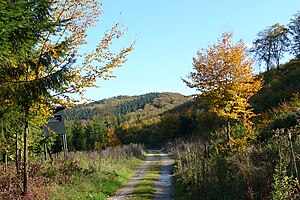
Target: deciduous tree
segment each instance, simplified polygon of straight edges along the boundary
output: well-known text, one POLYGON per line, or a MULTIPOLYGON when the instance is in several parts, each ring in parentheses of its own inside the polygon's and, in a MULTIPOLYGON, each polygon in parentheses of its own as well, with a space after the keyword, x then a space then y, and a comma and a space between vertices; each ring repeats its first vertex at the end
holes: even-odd
POLYGON ((230 120, 237 120, 241 122, 245 125, 249 125, 249 119, 255 115, 252 110, 251 106, 248 102, 249 98, 253 96, 262 86, 262 80, 256 79, 253 70, 253 60, 249 56, 245 45, 242 40, 235 44, 232 43, 232 33, 224 33, 218 43, 207 48, 197 52, 197 56, 193 58, 193 67, 194 71, 189 73, 188 78, 190 80, 182 80, 191 88, 196 88, 196 90, 200 92, 199 96, 210 106, 210 108, 220 116, 225 118, 227 122, 227 138, 229 143, 230 139, 229 124, 230 120))
POLYGON ((288 25, 290 32, 292 36, 291 47, 290 49, 291 53, 295 55, 297 57, 295 58, 300 58, 300 12, 299 12, 294 15, 294 18, 291 19, 289 24, 288 25))
POLYGON ((289 30, 284 25, 280 25, 279 23, 273 25, 258 33, 258 38, 253 42, 253 46, 251 50, 249 51, 254 52, 254 53, 259 62, 265 62, 267 70, 267 72, 269 71, 271 67, 276 66, 278 70, 279 69, 280 63, 280 59, 283 57, 284 53, 288 51, 288 46, 289 48, 290 42, 288 37, 289 33, 289 30))

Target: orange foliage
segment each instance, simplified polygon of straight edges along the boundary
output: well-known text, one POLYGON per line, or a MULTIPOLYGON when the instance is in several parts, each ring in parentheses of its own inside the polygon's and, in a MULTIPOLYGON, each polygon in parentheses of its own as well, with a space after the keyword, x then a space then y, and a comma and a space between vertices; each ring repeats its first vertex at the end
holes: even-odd
POLYGON ((255 115, 248 101, 251 97, 261 89, 263 83, 263 79, 256 79, 253 70, 253 59, 249 58, 246 46, 241 40, 236 44, 232 44, 232 33, 224 33, 218 43, 207 48, 197 52, 197 57, 193 57, 193 67, 195 71, 189 73, 188 78, 192 81, 183 80, 190 88, 195 88, 199 91, 202 98, 211 108, 215 112, 220 116, 228 120, 233 119, 237 120, 244 124, 247 128, 251 128, 251 122, 248 120, 255 115))
POLYGON ((108 142, 108 146, 116 146, 121 144, 119 140, 115 134, 115 128, 111 127, 109 127, 107 131, 109 132, 107 132, 108 142))

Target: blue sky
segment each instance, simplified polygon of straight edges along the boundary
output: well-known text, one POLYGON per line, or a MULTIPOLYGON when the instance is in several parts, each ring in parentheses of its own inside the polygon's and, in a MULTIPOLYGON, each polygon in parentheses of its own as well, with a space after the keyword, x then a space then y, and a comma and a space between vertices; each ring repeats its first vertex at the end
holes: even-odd
MULTIPOLYGON (((300 0, 184 0, 103 0, 102 13, 100 20, 99 26, 89 31, 89 40, 93 42, 99 40, 102 32, 112 26, 114 22, 120 22, 128 28, 126 35, 116 46, 120 47, 128 45, 135 40, 137 42, 134 50, 129 56, 128 62, 121 68, 114 70, 115 74, 117 78, 106 81, 99 81, 98 85, 102 88, 90 89, 87 90, 86 97, 96 100, 121 95, 137 95, 152 92, 176 92, 188 95, 196 93, 196 91, 187 87, 180 79, 185 77, 192 68, 192 57, 196 55, 197 50, 204 48, 216 42, 216 41, 224 31, 233 31, 235 40, 243 39, 246 44, 251 44, 258 32, 275 23, 288 24, 293 15, 300 9, 300 0)), ((85 48, 93 48, 89 46, 85 48)))

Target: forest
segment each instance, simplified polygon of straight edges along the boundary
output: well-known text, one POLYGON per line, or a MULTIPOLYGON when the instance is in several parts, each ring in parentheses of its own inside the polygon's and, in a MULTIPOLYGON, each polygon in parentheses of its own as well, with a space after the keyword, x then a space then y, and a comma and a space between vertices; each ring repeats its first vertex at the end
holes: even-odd
POLYGON ((110 50, 111 45, 124 35, 124 30, 116 23, 104 36, 90 53, 82 55, 77 49, 86 42, 87 28, 95 23, 100 12, 100 6, 97 1, 79 2, 75 7, 72 0, 65 1, 32 0, 30 1, 1 1, 0 27, 3 27, 0 37, 0 109, 0 154, 2 158, 0 177, 0 199, 60 199, 88 198, 97 199, 104 199, 109 196, 134 174, 134 170, 143 162, 145 149, 157 148, 166 150, 174 159, 173 175, 175 182, 176 199, 300 199, 299 171, 300 157, 300 13, 296 13, 287 25, 274 24, 259 32, 250 50, 241 39, 235 43, 233 32, 224 32, 216 43, 198 51, 193 59, 193 69, 182 81, 189 87, 197 91, 196 95, 188 96, 170 92, 154 93, 132 96, 119 96, 78 105, 79 100, 73 98, 72 94, 79 94, 84 101, 85 88, 95 87, 98 79, 113 79, 112 69, 119 67, 127 61, 127 55, 134 49, 134 43, 116 52, 110 50), (64 109, 68 156, 62 154, 63 136, 52 132, 47 136, 41 127, 45 126, 61 105, 64 109), (265 70, 255 73, 254 65, 265 66, 265 70), (77 193, 76 183, 81 188, 87 188, 85 193, 77 193), (76 63, 76 57, 84 57, 81 64, 76 63), (285 57, 291 58, 282 63, 285 57))
MULTIPOLYGON (((190 87, 194 87, 202 93, 193 97, 185 97, 178 94, 166 93, 159 93, 142 95, 138 97, 117 97, 92 103, 83 107, 76 107, 66 111, 67 115, 77 117, 69 119, 70 123, 68 128, 69 139, 77 134, 78 125, 81 127, 82 143, 89 141, 90 126, 102 121, 103 127, 107 126, 106 134, 102 133, 109 146, 134 143, 142 143, 150 147, 160 147, 165 146, 172 154, 176 161, 174 174, 176 181, 179 198, 208 199, 299 199, 298 169, 299 163, 299 149, 300 95, 300 67, 298 37, 299 15, 295 15, 290 24, 286 26, 278 24, 271 26, 260 32, 250 51, 245 48, 242 42, 235 45, 231 43, 232 33, 225 33, 218 43, 205 52, 198 53, 194 61, 194 69, 202 74, 190 72, 189 80, 183 80, 190 87), (233 71, 238 75, 230 80, 242 85, 240 78, 241 74, 245 75, 253 60, 248 60, 248 51, 252 55, 262 64, 267 66, 266 71, 255 75, 251 72, 241 79, 252 83, 240 89, 237 85, 230 89, 218 91, 217 86, 223 84, 222 79, 203 72, 207 66, 201 66, 201 62, 208 62, 209 56, 217 54, 214 49, 225 50, 225 60, 230 53, 234 59, 227 61, 234 63, 240 62, 241 71, 233 71), (208 83, 198 84, 197 78, 204 80, 209 78, 216 80, 213 86, 214 90, 208 90, 208 83), (291 60, 283 64, 279 64, 285 52, 295 56, 291 60), (240 94, 237 99, 231 98, 234 92, 240 94), (243 60, 233 57, 240 54, 244 55, 243 60), (225 97, 221 98, 213 92, 220 92, 225 97), (234 109, 226 110, 231 101, 234 109), (271 48, 263 46, 270 43, 271 48)), ((86 150, 90 150, 93 145, 88 144, 86 150)), ((212 65, 212 72, 217 65, 212 65)), ((225 83, 224 88, 230 84, 225 83)))

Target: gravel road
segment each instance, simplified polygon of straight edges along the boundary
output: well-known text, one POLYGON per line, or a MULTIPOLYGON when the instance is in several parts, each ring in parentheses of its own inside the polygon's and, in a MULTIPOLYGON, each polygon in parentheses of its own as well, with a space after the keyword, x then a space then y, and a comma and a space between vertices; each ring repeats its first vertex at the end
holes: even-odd
POLYGON ((114 195, 108 198, 107 200, 129 200, 136 199, 131 196, 135 187, 140 180, 143 180, 143 178, 149 167, 153 163, 157 161, 158 160, 160 160, 162 166, 161 167, 161 172, 160 177, 157 181, 156 186, 156 190, 154 199, 159 199, 170 200, 174 199, 174 196, 172 188, 172 176, 171 178, 172 165, 174 162, 168 155, 161 152, 153 154, 151 150, 148 150, 146 155, 146 159, 142 165, 138 168, 135 175, 126 183, 120 189, 116 191, 114 195))
POLYGON ((174 160, 169 156, 168 155, 161 152, 160 153, 161 167, 161 173, 160 177, 157 182, 156 187, 156 194, 154 198, 155 200, 157 199, 170 200, 175 199, 172 186, 173 181, 171 176, 172 170, 172 165, 174 164, 174 160))

